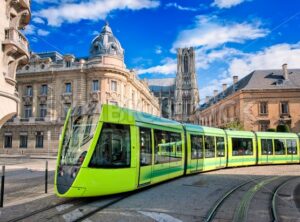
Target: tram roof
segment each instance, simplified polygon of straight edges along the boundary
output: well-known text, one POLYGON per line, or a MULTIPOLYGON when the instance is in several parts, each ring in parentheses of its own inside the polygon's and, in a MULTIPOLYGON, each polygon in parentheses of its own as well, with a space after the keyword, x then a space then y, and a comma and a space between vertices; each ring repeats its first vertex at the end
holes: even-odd
POLYGON ((273 138, 296 138, 297 140, 298 136, 296 133, 291 133, 279 132, 256 132, 256 133, 258 137, 273 138))
POLYGON ((182 130, 182 126, 179 122, 172 120, 152 115, 144 112, 140 112, 136 111, 126 108, 122 108, 117 106, 105 104, 102 109, 104 114, 101 118, 104 121, 113 122, 123 124, 134 124, 138 122, 155 125, 160 126, 169 127, 182 130))
POLYGON ((221 135, 224 134, 225 136, 225 133, 223 129, 210 127, 203 126, 199 125, 189 124, 184 124, 185 127, 187 131, 191 131, 200 133, 217 134, 221 135))

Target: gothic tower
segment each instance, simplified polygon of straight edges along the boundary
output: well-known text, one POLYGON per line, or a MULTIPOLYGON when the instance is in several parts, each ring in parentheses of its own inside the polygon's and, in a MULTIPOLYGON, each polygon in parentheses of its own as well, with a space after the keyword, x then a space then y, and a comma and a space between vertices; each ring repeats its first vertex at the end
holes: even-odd
POLYGON ((192 117, 199 103, 199 95, 196 76, 195 67, 195 50, 191 47, 189 48, 179 48, 177 51, 177 73, 175 83, 175 102, 176 100, 175 109, 175 120, 183 122, 192 122, 192 117))

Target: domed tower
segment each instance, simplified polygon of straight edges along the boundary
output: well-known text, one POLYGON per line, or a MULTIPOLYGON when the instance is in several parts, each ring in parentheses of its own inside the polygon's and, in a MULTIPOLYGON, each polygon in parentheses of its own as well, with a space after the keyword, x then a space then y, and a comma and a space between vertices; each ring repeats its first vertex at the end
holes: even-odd
POLYGON ((95 38, 93 40, 91 44, 90 51, 90 60, 99 60, 100 63, 109 65, 113 65, 123 67, 125 67, 124 60, 124 50, 121 45, 117 38, 114 36, 112 31, 108 23, 106 22, 107 23, 103 26, 102 30, 99 35, 95 38))

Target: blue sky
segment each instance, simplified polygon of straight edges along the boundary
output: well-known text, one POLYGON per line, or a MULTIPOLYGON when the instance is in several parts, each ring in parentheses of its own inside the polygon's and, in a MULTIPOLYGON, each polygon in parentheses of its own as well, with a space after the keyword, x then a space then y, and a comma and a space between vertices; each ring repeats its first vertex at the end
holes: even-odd
POLYGON ((30 24, 24 31, 30 42, 31 50, 35 52, 57 51, 63 54, 71 53, 78 57, 88 56, 90 44, 107 20, 116 36, 125 50, 125 62, 128 68, 134 68, 141 78, 163 78, 176 76, 176 48, 190 46, 195 47, 197 74, 201 102, 204 102, 205 96, 211 95, 214 89, 221 90, 222 83, 232 84, 232 75, 237 75, 241 78, 252 71, 258 69, 279 69, 283 63, 288 63, 288 68, 300 68, 300 1, 296 0, 185 0, 178 1, 169 0, 32 0, 32 19, 30 24))

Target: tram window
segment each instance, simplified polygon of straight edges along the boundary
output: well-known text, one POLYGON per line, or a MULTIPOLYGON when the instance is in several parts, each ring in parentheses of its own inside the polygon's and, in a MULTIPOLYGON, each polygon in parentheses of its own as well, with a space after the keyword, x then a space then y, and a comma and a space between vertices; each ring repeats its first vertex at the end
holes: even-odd
POLYGON ((170 132, 170 141, 172 148, 172 152, 169 153, 170 157, 170 161, 173 162, 173 161, 177 161, 181 160, 182 156, 182 148, 181 135, 178 133, 170 132))
POLYGON ((152 161, 152 152, 151 133, 151 129, 145 128, 140 128, 140 165, 143 166, 151 165, 152 161))
POLYGON ((155 155, 154 158, 155 164, 158 164, 181 160, 182 156, 182 150, 181 145, 182 147, 181 135, 178 133, 171 132, 159 130, 154 130, 155 151, 155 155))
POLYGON ((290 154, 297 154, 297 141, 292 139, 288 139, 286 140, 287 144, 287 153, 290 154))
POLYGON ((284 141, 285 142, 283 139, 276 139, 274 140, 275 148, 275 155, 284 155, 286 154, 285 149, 284 141))
POLYGON ((192 159, 196 159, 203 158, 203 136, 201 135, 191 135, 191 157, 192 159))
POLYGON ((106 123, 103 124, 101 133, 96 145, 90 164, 91 167, 116 168, 121 167, 130 167, 130 127, 126 125, 110 124, 106 123))
POLYGON ((225 142, 224 137, 216 137, 217 151, 217 157, 224 157, 225 155, 225 142))
POLYGON ((214 158, 215 156, 215 137, 211 136, 205 136, 205 158, 214 158))
POLYGON ((253 155, 253 143, 251 138, 232 138, 232 155, 235 156, 249 155, 253 155))
POLYGON ((273 144, 272 139, 261 139, 261 154, 264 155, 273 155, 273 144))

